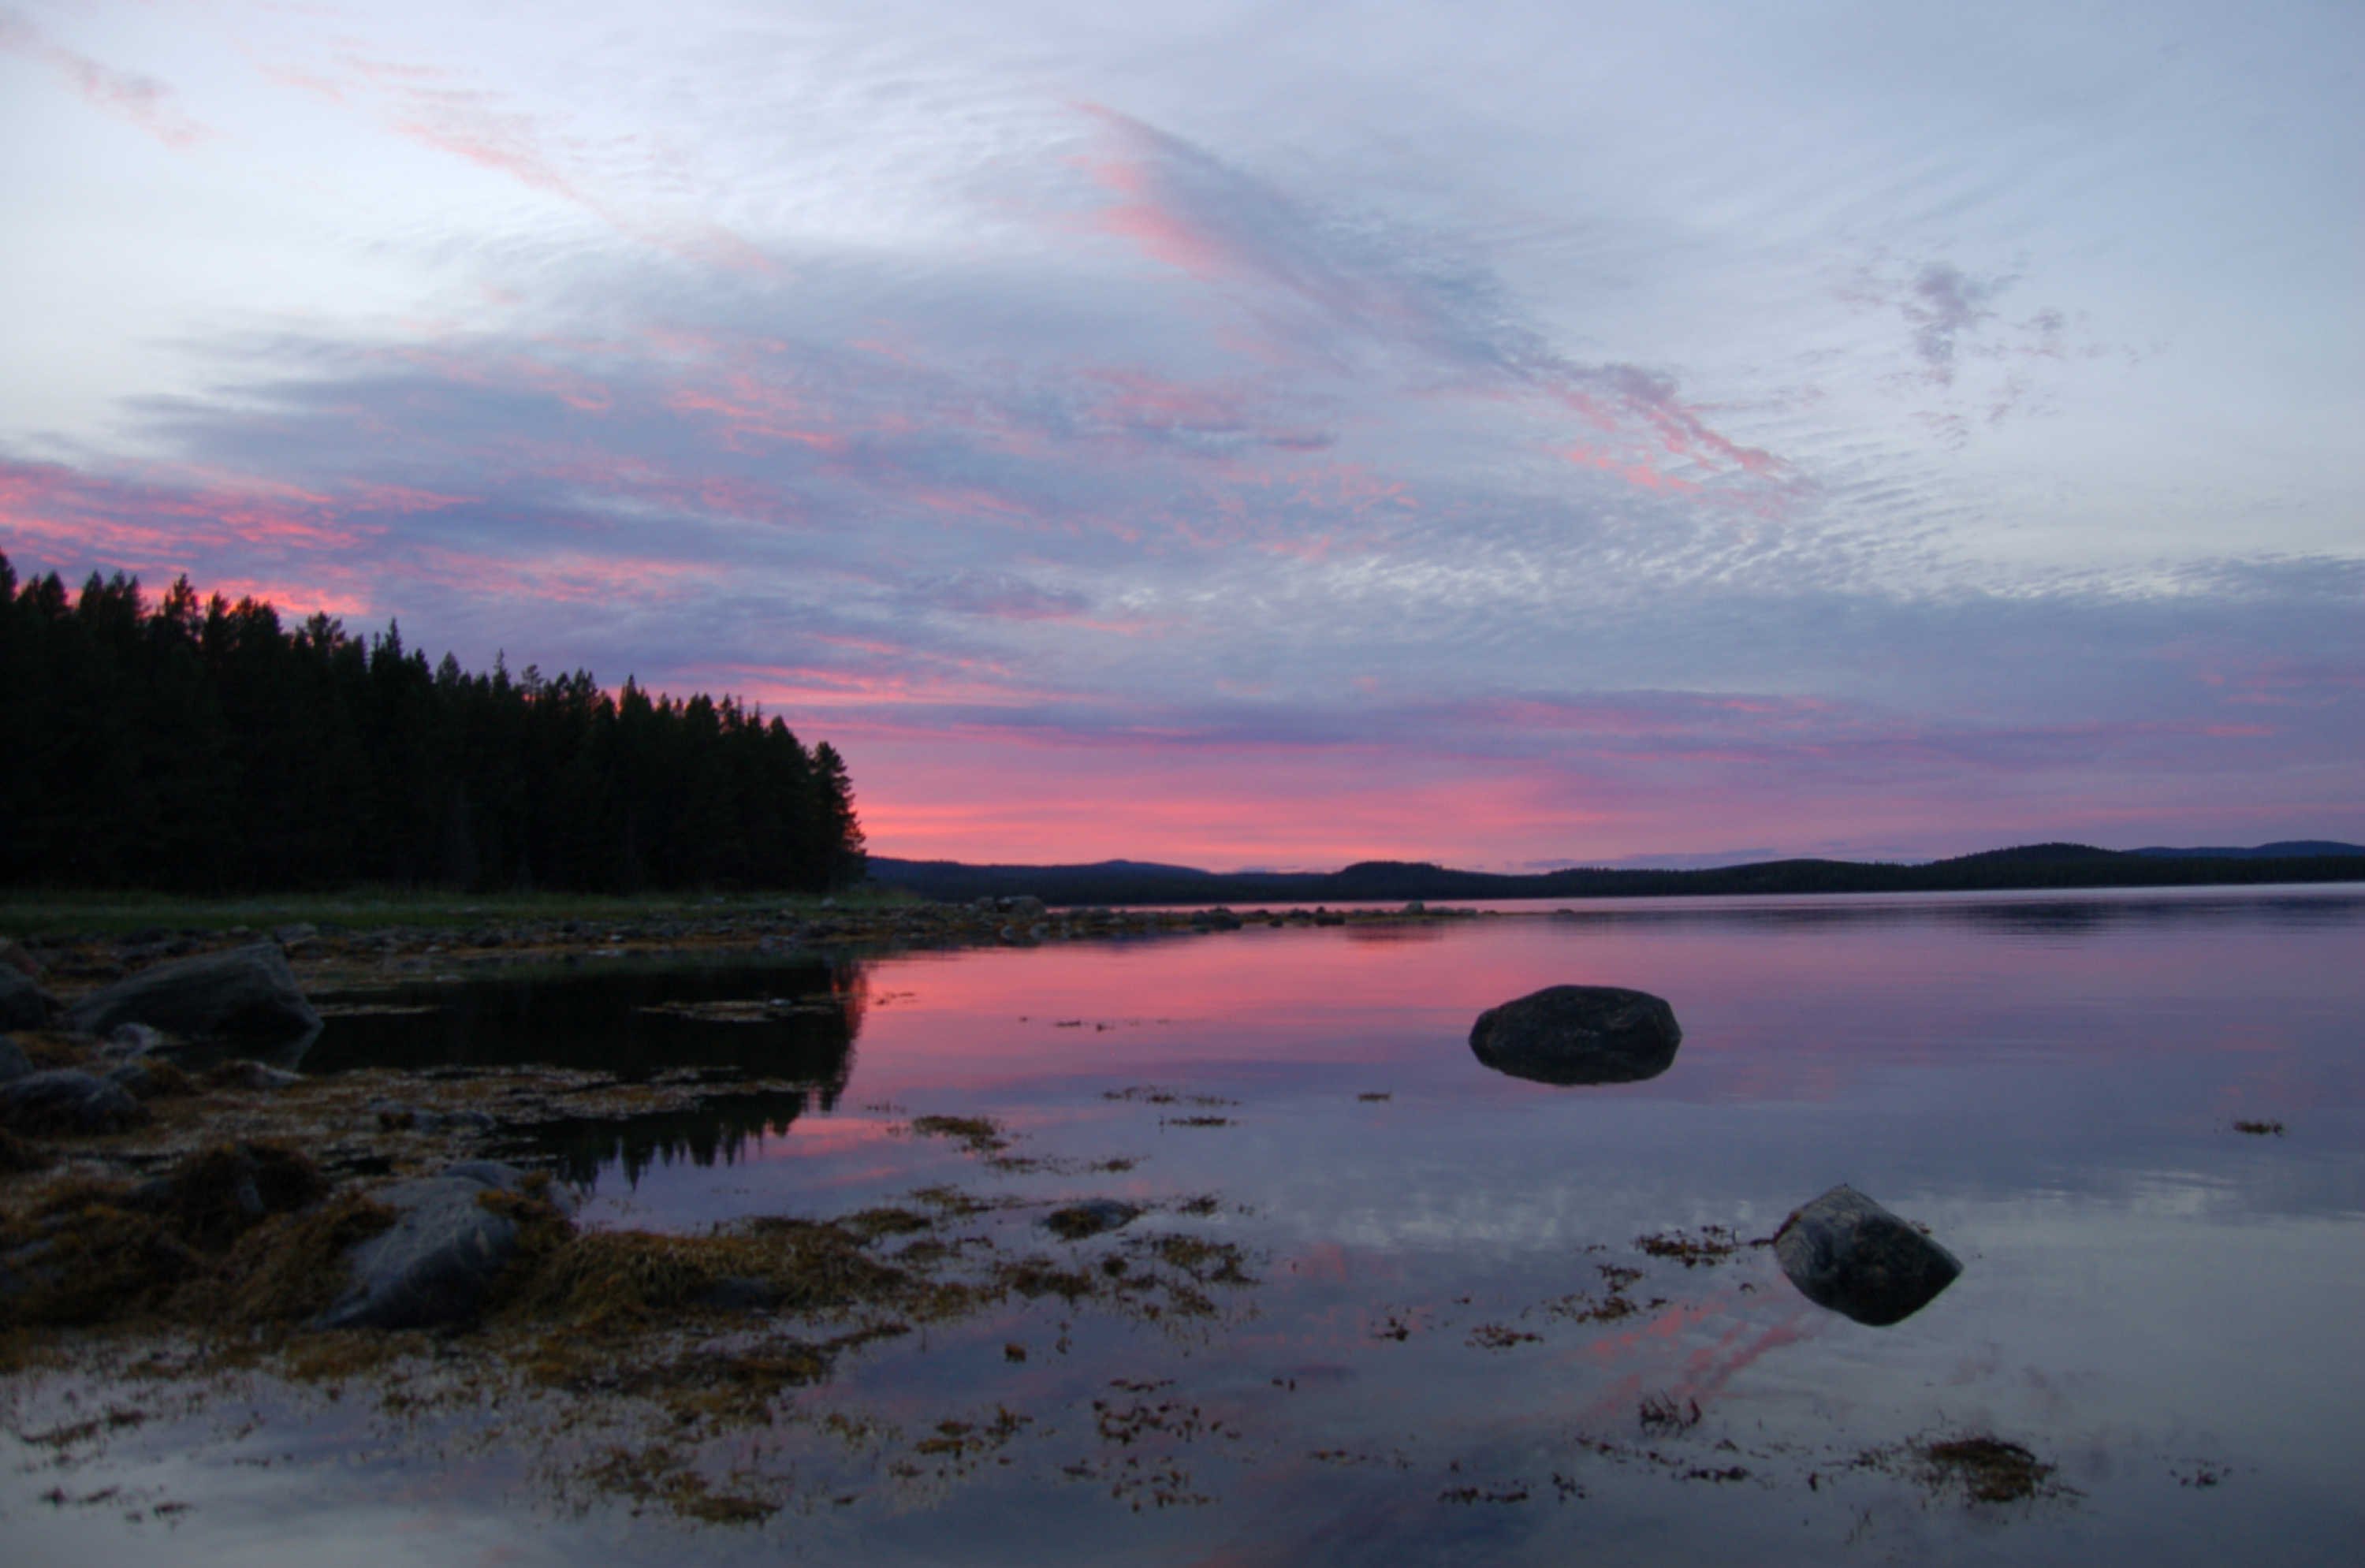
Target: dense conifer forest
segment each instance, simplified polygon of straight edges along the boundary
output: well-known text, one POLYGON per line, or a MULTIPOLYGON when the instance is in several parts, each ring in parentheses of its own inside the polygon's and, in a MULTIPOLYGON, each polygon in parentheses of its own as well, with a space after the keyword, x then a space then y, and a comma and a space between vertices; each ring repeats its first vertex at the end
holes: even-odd
POLYGON ((269 602, 199 596, 185 577, 151 603, 133 577, 92 576, 76 595, 54 573, 24 580, 0 554, 0 886, 134 889, 207 893, 337 888, 356 884, 622 891, 708 887, 819 890, 861 879, 864 846, 845 764, 828 743, 804 746, 779 718, 703 694, 678 700, 627 683, 612 697, 585 670, 550 678, 533 668, 474 673, 405 647, 397 626, 364 638, 319 613, 290 628, 269 602))

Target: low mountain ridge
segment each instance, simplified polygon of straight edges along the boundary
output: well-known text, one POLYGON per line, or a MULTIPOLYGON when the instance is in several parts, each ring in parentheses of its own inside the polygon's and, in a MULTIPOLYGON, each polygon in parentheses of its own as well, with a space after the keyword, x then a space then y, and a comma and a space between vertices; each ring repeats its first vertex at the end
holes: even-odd
POLYGON ((2055 842, 2003 847, 1918 865, 1802 857, 1689 870, 1578 868, 1529 875, 1461 870, 1424 861, 1361 861, 1331 872, 1218 872, 1158 863, 1115 859, 1082 865, 982 865, 869 857, 870 881, 949 902, 1027 894, 1061 904, 1369 902, 2009 890, 2365 880, 2365 846, 2310 839, 2248 849, 2111 851, 2091 846, 2055 842))

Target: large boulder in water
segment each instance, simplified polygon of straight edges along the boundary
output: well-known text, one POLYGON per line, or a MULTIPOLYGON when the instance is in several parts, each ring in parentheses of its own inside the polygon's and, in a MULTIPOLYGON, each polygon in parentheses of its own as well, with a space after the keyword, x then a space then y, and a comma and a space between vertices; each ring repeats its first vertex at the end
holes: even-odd
POLYGON ((346 1254, 351 1283, 314 1325, 323 1328, 426 1328, 464 1322, 476 1316, 493 1282, 515 1255, 521 1236, 517 1220, 479 1202, 487 1193, 521 1192, 523 1173, 503 1163, 479 1160, 458 1163, 432 1177, 396 1182, 369 1194, 398 1213, 395 1226, 358 1244, 346 1254))
POLYGON ((277 946, 263 942, 218 953, 196 956, 160 964, 89 994, 66 1011, 67 1028, 104 1036, 125 1024, 143 1024, 170 1034, 195 1038, 229 1037, 275 1044, 307 1043, 321 1028, 321 1020, 304 996, 277 946))
POLYGON ((1871 1327, 1895 1324, 1921 1310, 1961 1273, 1962 1263, 1916 1227, 1844 1183, 1827 1192, 1791 1215, 1775 1235, 1774 1248, 1785 1273, 1809 1300, 1871 1327))
POLYGON ((1599 1084, 1636 1081, 1658 1076, 1672 1063, 1683 1035, 1666 1001, 1642 991, 1615 987, 1563 985, 1543 990, 1481 1013, 1470 1034, 1470 1048, 1484 1065, 1509 1075, 1558 1085, 1599 1084))

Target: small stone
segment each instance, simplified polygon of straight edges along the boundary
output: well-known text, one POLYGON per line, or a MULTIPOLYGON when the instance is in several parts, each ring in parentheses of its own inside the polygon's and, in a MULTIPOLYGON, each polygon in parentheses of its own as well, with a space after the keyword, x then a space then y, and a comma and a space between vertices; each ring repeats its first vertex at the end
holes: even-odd
POLYGON ((1063 1239, 1077 1240, 1119 1228, 1136 1219, 1142 1211, 1139 1207, 1112 1199, 1092 1199, 1060 1208, 1047 1215, 1040 1223, 1063 1239))

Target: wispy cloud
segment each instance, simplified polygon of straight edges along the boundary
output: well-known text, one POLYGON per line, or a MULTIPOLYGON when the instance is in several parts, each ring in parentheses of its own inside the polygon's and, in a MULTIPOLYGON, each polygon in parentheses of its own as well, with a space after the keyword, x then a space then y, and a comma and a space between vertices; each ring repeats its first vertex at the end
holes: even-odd
POLYGON ((168 147, 184 151, 215 135, 212 129, 183 110, 172 87, 151 77, 117 69, 50 39, 17 11, 0 9, 0 51, 32 60, 49 68, 89 105, 137 127, 168 147))

